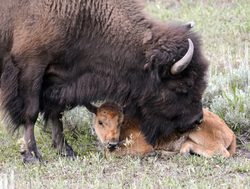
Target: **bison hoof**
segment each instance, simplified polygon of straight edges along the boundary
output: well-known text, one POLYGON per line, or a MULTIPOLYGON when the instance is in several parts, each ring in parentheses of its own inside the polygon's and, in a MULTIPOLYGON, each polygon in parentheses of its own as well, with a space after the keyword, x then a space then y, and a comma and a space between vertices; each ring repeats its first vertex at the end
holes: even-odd
POLYGON ((76 155, 71 146, 67 144, 66 144, 64 149, 60 150, 60 154, 65 157, 69 157, 74 159, 76 155))
POLYGON ((41 157, 40 153, 35 153, 37 154, 30 152, 25 152, 27 153, 22 153, 23 159, 23 163, 34 164, 43 162, 42 161, 42 155, 41 157))

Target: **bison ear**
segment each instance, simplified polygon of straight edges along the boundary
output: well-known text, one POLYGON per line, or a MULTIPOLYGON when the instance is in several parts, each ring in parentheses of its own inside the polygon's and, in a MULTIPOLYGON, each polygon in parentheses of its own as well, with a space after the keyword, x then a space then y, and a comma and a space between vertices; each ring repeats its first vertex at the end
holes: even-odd
POLYGON ((152 81, 153 79, 156 83, 160 83, 161 82, 161 78, 159 74, 159 64, 158 66, 154 66, 152 70, 151 71, 151 75, 152 81))
POLYGON ((89 111, 95 114, 97 114, 97 107, 91 104, 92 103, 89 103, 85 104, 85 106, 88 110, 89 111))
POLYGON ((143 40, 143 44, 145 44, 152 40, 153 36, 152 31, 149 29, 148 28, 144 34, 143 40))
POLYGON ((149 62, 144 65, 144 70, 146 71, 150 71, 154 69, 155 65, 156 65, 158 60, 157 61, 156 55, 151 55, 149 62))
POLYGON ((168 65, 163 64, 165 65, 159 65, 158 68, 158 74, 160 79, 163 80, 169 78, 170 72, 170 66, 168 65))

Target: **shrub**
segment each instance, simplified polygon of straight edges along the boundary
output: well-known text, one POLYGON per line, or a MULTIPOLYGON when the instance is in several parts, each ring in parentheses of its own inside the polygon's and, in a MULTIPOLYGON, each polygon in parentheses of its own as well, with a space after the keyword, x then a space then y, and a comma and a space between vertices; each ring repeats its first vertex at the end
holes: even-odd
POLYGON ((241 56, 237 55, 238 59, 237 60, 231 57, 229 52, 225 58, 225 65, 219 69, 220 71, 218 73, 218 67, 216 71, 211 71, 208 86, 204 95, 203 102, 205 106, 209 107, 212 111, 216 113, 228 123, 231 127, 238 135, 239 139, 242 141, 249 139, 250 133, 250 75, 250 68, 248 60, 248 48, 246 45, 244 52, 241 56), (235 64, 238 62, 238 65, 235 64))

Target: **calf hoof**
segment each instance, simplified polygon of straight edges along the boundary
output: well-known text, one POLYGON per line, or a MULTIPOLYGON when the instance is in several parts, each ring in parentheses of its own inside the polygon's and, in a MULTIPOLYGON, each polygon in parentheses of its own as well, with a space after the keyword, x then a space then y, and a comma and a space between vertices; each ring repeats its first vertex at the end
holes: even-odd
POLYGON ((158 157, 159 155, 159 153, 155 151, 153 151, 148 153, 144 156, 147 157, 158 157))

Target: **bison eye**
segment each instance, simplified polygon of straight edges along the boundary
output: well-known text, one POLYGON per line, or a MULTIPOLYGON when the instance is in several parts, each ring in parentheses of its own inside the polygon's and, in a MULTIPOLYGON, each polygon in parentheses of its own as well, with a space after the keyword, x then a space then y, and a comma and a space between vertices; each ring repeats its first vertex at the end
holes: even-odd
POLYGON ((99 120, 98 123, 99 125, 103 126, 103 122, 99 120))

